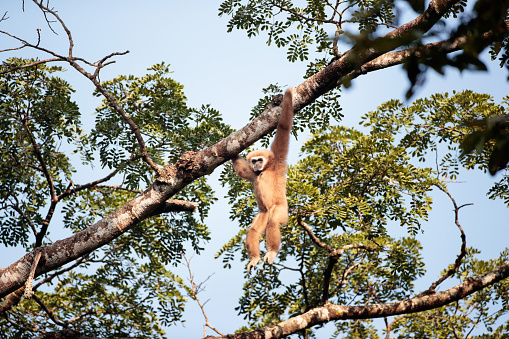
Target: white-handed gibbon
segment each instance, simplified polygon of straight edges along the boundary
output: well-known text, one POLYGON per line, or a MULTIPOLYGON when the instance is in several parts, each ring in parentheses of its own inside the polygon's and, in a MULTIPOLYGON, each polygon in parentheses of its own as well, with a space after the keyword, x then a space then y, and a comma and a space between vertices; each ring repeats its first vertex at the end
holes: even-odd
POLYGON ((288 206, 286 196, 286 181, 287 165, 286 160, 289 148, 289 142, 293 116, 293 86, 285 91, 282 106, 282 112, 278 122, 276 134, 271 146, 271 150, 257 150, 250 152, 247 156, 247 161, 238 155, 232 159, 233 166, 239 176, 253 183, 255 196, 259 207, 259 214, 255 216, 252 225, 247 231, 246 246, 250 260, 247 269, 250 274, 252 267, 255 267, 260 260, 259 247, 260 238, 265 230, 267 253, 264 258, 264 262, 272 264, 277 254, 281 242, 280 227, 288 222, 288 206))

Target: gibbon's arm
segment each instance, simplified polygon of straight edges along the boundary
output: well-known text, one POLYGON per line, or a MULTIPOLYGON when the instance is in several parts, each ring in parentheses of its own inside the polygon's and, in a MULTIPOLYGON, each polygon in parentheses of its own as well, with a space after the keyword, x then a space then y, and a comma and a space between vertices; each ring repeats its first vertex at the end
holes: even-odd
POLYGON ((271 146, 271 150, 279 161, 285 160, 288 154, 290 134, 292 125, 293 117, 293 95, 294 87, 289 87, 286 91, 284 95, 282 106, 282 111, 281 115, 279 119, 276 133, 275 137, 271 146))
POLYGON ((232 161, 233 166, 238 175, 243 178, 253 183, 256 179, 256 175, 253 170, 249 167, 247 161, 242 157, 238 155, 237 155, 231 159, 232 161))

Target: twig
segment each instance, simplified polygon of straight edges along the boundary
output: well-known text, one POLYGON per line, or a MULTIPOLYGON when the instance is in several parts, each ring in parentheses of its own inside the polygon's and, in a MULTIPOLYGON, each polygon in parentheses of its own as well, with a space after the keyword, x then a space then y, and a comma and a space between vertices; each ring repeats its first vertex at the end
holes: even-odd
POLYGON ((203 337, 206 338, 206 327, 208 327, 223 337, 225 335, 219 331, 214 327, 210 324, 208 318, 204 309, 204 304, 202 304, 197 295, 204 288, 200 287, 212 276, 207 277, 204 281, 198 284, 195 284, 193 275, 190 267, 190 263, 192 256, 188 261, 187 256, 183 255, 189 274, 189 279, 191 286, 192 297, 196 300, 201 310, 205 320, 204 329, 204 333, 203 337))
POLYGON ((465 204, 458 207, 452 195, 439 184, 435 184, 435 186, 448 195, 453 204, 454 208, 455 219, 455 223, 459 229, 462 242, 460 253, 457 257, 454 263, 453 267, 448 270, 445 275, 444 275, 430 286, 427 291, 423 292, 424 294, 429 293, 435 293, 435 288, 445 280, 454 274, 459 267, 463 258, 466 254, 466 236, 459 222, 459 209, 466 206, 474 204, 465 204))
POLYGON ((58 271, 56 271, 52 274, 41 281, 34 286, 33 290, 37 290, 40 286, 51 281, 52 280, 56 277, 66 272, 70 271, 81 264, 87 261, 88 259, 88 255, 79 259, 72 265, 68 267, 58 271))

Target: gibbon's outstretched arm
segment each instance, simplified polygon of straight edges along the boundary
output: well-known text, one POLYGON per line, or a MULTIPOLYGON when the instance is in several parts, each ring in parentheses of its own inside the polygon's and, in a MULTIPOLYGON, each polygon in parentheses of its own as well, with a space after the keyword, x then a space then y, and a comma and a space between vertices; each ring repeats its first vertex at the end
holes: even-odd
POLYGON ((272 144, 271 145, 271 151, 274 153, 275 157, 278 161, 285 160, 288 154, 289 146, 290 134, 292 126, 294 110, 293 109, 293 91, 296 89, 293 87, 289 87, 285 92, 282 105, 282 112, 280 117, 278 123, 276 134, 272 144))

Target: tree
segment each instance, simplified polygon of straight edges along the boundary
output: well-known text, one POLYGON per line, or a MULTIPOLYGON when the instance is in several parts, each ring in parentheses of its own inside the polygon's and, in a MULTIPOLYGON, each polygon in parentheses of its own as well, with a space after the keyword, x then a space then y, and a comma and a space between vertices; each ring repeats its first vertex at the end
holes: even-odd
MULTIPOLYGON (((508 269, 507 254, 487 263, 474 259, 475 249, 467 248, 458 216, 460 208, 451 196, 463 244, 456 261, 428 290, 416 295, 412 283, 424 273, 416 236, 431 206, 430 190, 434 187, 448 193, 439 173, 453 179, 459 166, 486 168, 486 154, 467 155, 458 163, 454 148, 471 127, 459 125, 466 119, 505 113, 505 106, 492 104, 489 97, 466 92, 415 103, 407 108, 392 100, 364 119, 367 132, 335 126, 332 121, 340 118, 338 107, 339 86, 348 84, 358 76, 403 63, 410 79, 409 97, 430 67, 440 72, 445 67, 484 69, 478 53, 491 45, 493 56, 501 55, 502 66, 507 64, 507 1, 478 0, 472 8, 462 1, 437 0, 424 7, 424 2, 409 2, 418 16, 402 26, 396 21, 397 4, 389 1, 311 2, 299 9, 289 2, 253 1, 224 1, 219 13, 232 16, 228 27, 246 29, 250 37, 267 30, 269 43, 288 48, 289 61, 306 60, 310 46, 329 53, 328 57, 311 63, 305 81, 297 87, 295 135, 309 128, 314 137, 302 148, 305 155, 289 172, 291 220, 283 235, 285 246, 279 257, 280 263, 247 280, 238 311, 248 317, 251 328, 235 336, 278 337, 291 334, 310 335, 312 327, 334 320, 367 319, 419 312, 417 316, 399 316, 385 328, 417 335, 436 330, 429 319, 443 322, 443 335, 466 334, 480 319, 491 327, 506 311, 508 269), (437 168, 417 167, 411 159, 424 159, 428 150, 438 147, 438 139, 452 148, 437 168), (395 239, 387 233, 389 220, 407 227, 410 236, 395 239), (462 283, 445 291, 436 292, 437 285, 456 276, 462 283), (280 273, 293 268, 299 278, 283 283, 280 273), (339 38, 344 36, 351 49, 340 54, 339 38), (349 22, 361 32, 356 35, 345 31, 349 22), (488 314, 495 302, 503 304, 497 314, 488 314), (336 33, 335 39, 328 40, 328 24, 336 33), (293 25, 302 33, 293 35, 293 25), (360 306, 340 306, 353 302, 360 306)), ((3 31, 23 47, 47 52, 53 57, 43 60, 8 59, 2 66, 2 176, 2 240, 5 245, 24 245, 30 252, 0 272, 2 311, 6 317, 1 330, 9 336, 28 336, 39 331, 70 329, 93 336, 161 336, 159 321, 168 325, 181 319, 185 289, 194 299, 197 295, 166 267, 180 260, 184 242, 189 241, 196 252, 200 252, 200 242, 209 239, 203 220, 215 198, 205 178, 217 167, 275 129, 281 99, 277 85, 270 86, 253 113, 253 122, 234 133, 222 120, 218 112, 207 105, 197 109, 187 107, 181 85, 169 78, 166 64, 154 65, 144 77, 122 76, 100 83, 99 73, 113 58, 126 53, 113 53, 94 63, 74 56, 72 36, 64 22, 48 3, 33 1, 43 14, 63 27, 69 42, 68 54, 62 54, 3 31), (90 134, 81 129, 79 110, 70 98, 71 86, 52 74, 61 70, 46 64, 62 60, 91 81, 104 99, 90 134), (85 165, 106 168, 104 176, 83 184, 73 184, 74 151, 85 165), (47 236, 57 206, 63 206, 63 223, 74 235, 52 243, 47 236), (43 328, 28 328, 29 323, 42 323, 41 319, 51 319, 43 328), (59 280, 53 291, 40 291, 41 286, 59 280), (21 294, 34 291, 34 298, 20 301, 21 294), (198 214, 181 213, 197 208, 198 214), (30 280, 39 277, 33 288, 30 280)), ((253 217, 254 202, 250 188, 225 169, 221 181, 230 187, 229 198, 243 231, 253 217)), ((337 331, 352 337, 375 336, 369 321, 337 322, 337 331)), ((226 265, 242 250, 242 231, 219 251, 226 265)), ((490 193, 505 198, 504 179, 490 193)), ((499 334, 507 330, 506 323, 497 327, 499 334)))

